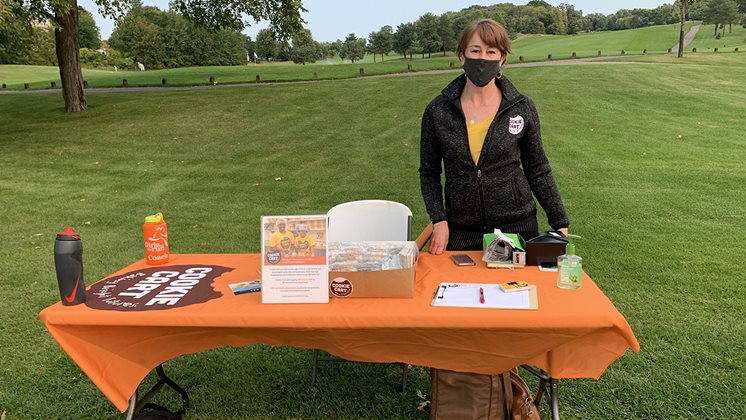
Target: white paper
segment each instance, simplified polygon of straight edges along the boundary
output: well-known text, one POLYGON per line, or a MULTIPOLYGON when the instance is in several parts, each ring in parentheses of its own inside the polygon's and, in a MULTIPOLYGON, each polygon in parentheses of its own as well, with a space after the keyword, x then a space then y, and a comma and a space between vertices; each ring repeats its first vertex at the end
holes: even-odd
POLYGON ((447 283, 445 282, 440 285, 432 302, 433 306, 484 308, 519 309, 531 309, 529 290, 506 293, 500 289, 498 285, 494 284, 478 284, 456 283, 447 283), (480 288, 482 288, 484 295, 484 303, 480 303, 480 288))
POLYGON ((327 254, 327 218, 324 214, 314 216, 262 216, 262 288, 261 293, 262 303, 328 303, 329 299, 327 254))

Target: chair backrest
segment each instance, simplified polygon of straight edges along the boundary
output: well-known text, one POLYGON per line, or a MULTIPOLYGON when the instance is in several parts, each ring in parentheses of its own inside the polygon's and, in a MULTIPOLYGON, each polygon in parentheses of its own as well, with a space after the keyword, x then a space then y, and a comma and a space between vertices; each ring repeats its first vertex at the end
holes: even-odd
POLYGON ((328 211, 329 225, 328 242, 359 241, 406 241, 411 239, 412 211, 406 206, 397 202, 382 200, 362 200, 339 204, 328 211))

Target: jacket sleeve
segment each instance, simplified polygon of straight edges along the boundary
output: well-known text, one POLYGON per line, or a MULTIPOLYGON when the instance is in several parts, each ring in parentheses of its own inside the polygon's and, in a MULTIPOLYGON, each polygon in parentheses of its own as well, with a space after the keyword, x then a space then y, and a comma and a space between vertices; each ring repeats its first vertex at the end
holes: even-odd
POLYGON ((448 219, 447 218, 443 202, 441 178, 442 156, 441 144, 435 135, 435 130, 433 126, 433 116, 432 103, 425 110, 421 121, 420 165, 419 170, 421 191, 427 212, 431 221, 435 223, 448 219))
POLYGON ((549 224, 554 230, 569 226, 569 218, 564 206, 557 186, 552 174, 550 165, 542 146, 540 124, 538 113, 533 102, 528 98, 530 113, 526 122, 525 133, 520 147, 521 151, 521 160, 524 172, 529 182, 532 191, 547 215, 549 224))

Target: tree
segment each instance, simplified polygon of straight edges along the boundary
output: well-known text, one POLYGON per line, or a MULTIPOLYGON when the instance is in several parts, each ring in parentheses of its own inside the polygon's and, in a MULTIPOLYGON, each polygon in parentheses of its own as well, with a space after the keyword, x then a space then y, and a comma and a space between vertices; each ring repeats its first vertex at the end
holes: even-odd
POLYGON ((78 7, 79 19, 79 27, 80 47, 83 48, 94 49, 92 50, 98 49, 101 42, 99 29, 94 19, 93 19, 92 14, 82 7, 78 7))
POLYGON ((410 48, 415 36, 415 25, 412 23, 404 23, 399 25, 394 35, 393 50, 406 58, 406 56, 409 52, 411 60, 411 50, 410 48))
POLYGON ((442 47, 441 37, 439 31, 439 19, 431 13, 426 13, 418 19, 415 25, 417 37, 419 44, 422 49, 423 59, 424 57, 424 53, 428 53, 428 57, 430 57, 432 52, 439 51, 442 47))
POLYGON ((680 29, 679 38, 677 58, 683 58, 684 38, 684 30, 686 19, 688 15, 689 11, 689 6, 697 0, 678 0, 676 5, 678 8, 680 16, 680 29))
POLYGON ((734 0, 709 0, 704 12, 703 24, 715 24, 715 35, 717 35, 718 29, 721 25, 730 24, 737 22, 739 17, 738 10, 739 4, 734 0))
POLYGON ((530 34, 541 34, 545 33, 545 28, 543 23, 535 16, 527 15, 523 15, 518 20, 518 25, 516 29, 519 33, 530 34))
POLYGON ((313 39, 311 32, 307 29, 302 29, 292 38, 292 45, 290 53, 290 58, 294 63, 299 64, 314 63, 319 55, 316 47, 316 43, 313 39))
POLYGON ((275 38, 271 30, 267 29, 261 29, 256 36, 256 51, 258 56, 266 60, 277 57, 279 54, 279 42, 275 38))
POLYGON ((168 68, 195 64, 194 56, 202 55, 207 46, 205 40, 190 33, 190 25, 183 17, 174 12, 164 12, 153 6, 142 7, 138 5, 130 10, 124 18, 120 20, 109 38, 109 42, 112 47, 129 55, 137 62, 143 63, 147 68, 168 68))
POLYGON ((446 55, 446 51, 451 50, 455 50, 456 44, 456 36, 454 33, 452 24, 450 19, 445 13, 438 19, 438 32, 441 46, 444 56, 446 55))
POLYGON ((252 40, 250 36, 246 36, 245 47, 247 59, 247 61, 255 61, 255 57, 257 56, 256 51, 256 43, 252 40))
POLYGON ((358 60, 363 58, 365 53, 365 38, 357 38, 354 33, 350 33, 346 38, 342 45, 339 55, 342 60, 349 59, 353 63, 358 60))
POLYGON ((0 0, 0 64, 27 64, 28 54, 26 50, 28 45, 32 45, 32 39, 33 33, 29 20, 18 14, 24 10, 18 7, 18 4, 12 4, 4 0, 0 0))
POLYGON ((392 50, 394 41, 393 36, 393 30, 391 26, 385 24, 379 31, 370 33, 368 40, 368 50, 374 54, 374 63, 375 61, 375 54, 380 54, 382 62, 384 59, 384 55, 388 54, 392 50))
POLYGON ((325 47, 326 51, 327 57, 333 57, 339 55, 340 55, 343 43, 340 39, 338 39, 333 42, 328 43, 325 47))
MULTIPOLYGON (((265 20, 270 22, 271 29, 283 39, 300 29, 303 21, 299 13, 304 10, 300 0, 172 0, 171 7, 193 21, 208 27, 239 29, 244 27, 243 16, 248 16, 256 21, 265 20)), ((80 49, 78 0, 32 0, 25 5, 30 21, 47 21, 52 23, 55 28, 55 42, 56 52, 62 84, 62 92, 67 112, 79 112, 86 108, 79 53, 80 49)), ((95 0, 101 12, 111 18, 120 18, 130 6, 125 0, 95 0)))
POLYGON ((572 4, 559 3, 561 4, 557 7, 565 13, 567 21, 567 34, 576 34, 584 30, 588 30, 586 26, 588 22, 584 20, 582 10, 576 10, 572 4))
POLYGON ((732 23, 738 23, 741 18, 739 11, 740 6, 736 0, 731 0, 726 3, 724 10, 724 19, 723 23, 727 23, 729 26, 729 33, 732 33, 732 23))
POLYGON ((151 6, 132 8, 124 18, 120 20, 110 37, 110 43, 115 49, 133 57, 136 61, 145 64, 147 68, 169 68, 187 66, 227 65, 238 65, 246 63, 247 51, 247 37, 234 29, 213 29, 196 25, 174 11, 165 12, 151 6))

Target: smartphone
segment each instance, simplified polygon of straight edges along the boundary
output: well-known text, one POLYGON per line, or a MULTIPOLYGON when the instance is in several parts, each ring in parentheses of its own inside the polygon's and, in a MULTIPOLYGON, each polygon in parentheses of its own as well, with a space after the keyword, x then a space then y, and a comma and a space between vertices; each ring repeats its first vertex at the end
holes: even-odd
POLYGON ((455 254, 450 256, 450 257, 454 263, 458 266, 471 266, 475 265, 475 262, 466 254, 455 254))

